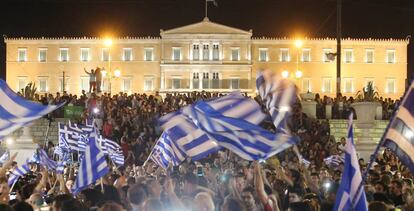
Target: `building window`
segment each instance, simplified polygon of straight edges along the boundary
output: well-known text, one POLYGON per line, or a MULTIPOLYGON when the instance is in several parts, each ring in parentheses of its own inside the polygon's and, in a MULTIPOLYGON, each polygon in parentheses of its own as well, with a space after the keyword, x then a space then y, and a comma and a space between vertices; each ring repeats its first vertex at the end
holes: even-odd
POLYGON ((323 62, 332 62, 334 59, 334 57, 330 56, 332 52, 332 49, 323 49, 323 59, 322 57, 323 62))
POLYGON ((39 62, 46 62, 47 60, 47 48, 39 48, 39 53, 38 58, 39 62))
POLYGON ((123 61, 132 61, 132 48, 123 48, 123 61))
POLYGON ((289 49, 287 48, 281 48, 280 51, 280 61, 283 62, 289 62, 290 60, 289 49))
POLYGON ((212 75, 212 88, 214 89, 218 89, 220 88, 220 84, 219 73, 217 72, 213 72, 212 75))
POLYGON ((385 92, 388 94, 395 94, 396 92, 396 80, 394 79, 386 79, 386 88, 385 92))
POLYGON ((193 85, 193 89, 199 89, 199 85, 200 83, 199 78, 199 74, 198 72, 194 72, 192 75, 192 79, 193 79, 192 81, 193 85))
POLYGON ((323 78, 322 81, 322 90, 321 88, 322 93, 331 93, 331 78, 323 78))
POLYGON ((395 50, 387 50, 386 53, 386 62, 389 63, 394 63, 396 62, 396 58, 395 54, 396 54, 395 50))
POLYGON ((208 89, 209 87, 209 74, 208 72, 204 72, 203 74, 202 87, 204 89, 208 89))
POLYGON ((145 77, 144 80, 144 91, 153 91, 154 89, 154 78, 152 77, 145 77))
POLYGON ((69 77, 65 77, 65 79, 63 82, 63 77, 59 77, 58 84, 58 91, 61 92, 65 91, 69 91, 69 79, 70 79, 69 77))
POLYGON ((219 45, 217 44, 213 44, 213 59, 214 61, 218 61, 219 59, 219 45))
POLYGON ((203 44, 203 60, 205 61, 209 60, 209 45, 207 44, 203 44))
POLYGON ((103 48, 102 51, 102 61, 109 61, 110 60, 109 49, 107 48, 103 48))
POLYGON ((346 93, 353 93, 354 88, 353 85, 353 79, 351 78, 344 78, 343 81, 344 86, 343 88, 343 92, 346 93))
POLYGON ((344 61, 346 63, 352 63, 354 61, 353 54, 353 49, 345 49, 344 51, 345 55, 344 58, 345 56, 344 61))
POLYGON ((25 48, 19 48, 18 51, 18 62, 26 62, 27 60, 27 49, 25 48))
POLYGON ((89 77, 87 76, 81 76, 81 81, 80 85, 81 85, 80 87, 81 91, 88 91, 89 89, 89 77))
POLYGON ((310 62, 311 60, 311 56, 310 51, 311 53, 310 49, 303 49, 302 52, 302 59, 301 57, 302 62, 310 62))
POLYGON ((260 62, 264 62, 268 61, 268 49, 266 48, 259 48, 259 60, 260 62))
POLYGON ((130 78, 124 78, 122 82, 122 90, 123 92, 127 92, 131 91, 132 85, 132 79, 130 78))
POLYGON ((302 81, 302 92, 305 93, 313 91, 311 89, 311 80, 308 78, 303 78, 302 81))
POLYGON ((180 89, 181 87, 181 79, 179 78, 175 78, 173 79, 172 80, 172 89, 180 89))
POLYGON ((47 92, 48 90, 48 77, 40 77, 42 76, 38 77, 38 91, 41 92, 47 92))
POLYGON ((177 47, 174 47, 173 50, 172 59, 175 61, 180 61, 182 57, 181 56, 181 48, 177 47))
POLYGON ((231 60, 234 61, 239 61, 240 59, 240 49, 238 48, 232 48, 231 51, 231 60))
POLYGON ((26 87, 27 83, 27 77, 18 77, 18 84, 17 88, 19 92, 26 87))
POLYGON ((199 54, 200 54, 199 50, 199 46, 198 44, 194 44, 193 47, 193 59, 194 61, 198 61, 199 59, 199 54))
POLYGON ((81 61, 89 61, 90 59, 90 49, 88 48, 81 48, 81 61))
POLYGON ((153 61, 154 59, 153 52, 153 48, 145 48, 144 51, 144 60, 147 61, 153 61))
POLYGON ((240 79, 238 78, 230 78, 230 89, 239 89, 240 81, 240 79))
POLYGON ((365 52, 365 62, 368 63, 373 63, 374 61, 374 49, 366 49, 365 52))
POLYGON ((60 48, 60 54, 59 59, 61 62, 65 62, 69 61, 69 49, 67 48, 60 48))

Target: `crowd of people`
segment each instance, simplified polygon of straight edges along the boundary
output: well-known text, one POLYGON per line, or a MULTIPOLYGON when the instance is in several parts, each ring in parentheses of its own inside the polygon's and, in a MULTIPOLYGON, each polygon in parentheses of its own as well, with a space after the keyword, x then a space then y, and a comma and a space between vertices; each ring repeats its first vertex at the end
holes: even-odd
MULTIPOLYGON (((345 137, 332 137, 328 121, 308 118, 302 111, 300 101, 294 104, 290 120, 288 124, 293 134, 298 135, 302 142, 296 147, 286 150, 263 163, 245 161, 226 149, 195 162, 188 159, 179 166, 163 169, 151 162, 144 164, 161 131, 157 123, 159 117, 194 102, 221 96, 219 93, 195 92, 184 94, 149 95, 136 93, 131 95, 123 93, 112 96, 106 93, 89 95, 84 92, 79 96, 69 94, 36 96, 36 100, 44 104, 56 104, 66 101, 69 105, 84 106, 86 111, 77 121, 81 122, 93 116, 102 135, 119 143, 125 157, 125 165, 121 167, 111 166, 111 171, 100 182, 76 195, 72 195, 71 191, 76 175, 76 161, 69 164, 62 175, 49 172, 37 164, 31 164, 32 173, 20 178, 11 191, 7 183, 7 175, 17 164, 11 161, 4 164, 0 172, 0 210, 47 210, 49 206, 56 211, 75 210, 152 210, 161 211, 166 210, 227 211, 274 210, 327 211, 333 209, 343 169, 343 163, 328 164, 323 160, 330 155, 342 156, 345 149, 345 137), (309 165, 302 161, 309 160, 309 165)), ((367 169, 367 162, 360 158, 361 173, 367 173, 365 188, 370 210, 380 211, 384 210, 414 210, 414 188, 411 174, 389 150, 385 150, 378 155, 372 169, 367 169)), ((261 125, 270 130, 274 129, 271 122, 265 122, 261 125)), ((52 153, 54 145, 50 142, 47 151, 52 153)), ((343 111, 347 109, 347 104, 343 104, 343 111)))

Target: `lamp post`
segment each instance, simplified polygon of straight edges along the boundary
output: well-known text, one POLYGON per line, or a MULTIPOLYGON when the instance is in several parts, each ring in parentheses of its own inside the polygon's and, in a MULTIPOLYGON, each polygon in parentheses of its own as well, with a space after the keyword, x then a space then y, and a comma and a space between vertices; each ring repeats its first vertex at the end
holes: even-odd
POLYGON ((111 80, 113 76, 112 77, 111 64, 111 47, 113 43, 112 39, 110 38, 108 38, 104 40, 104 46, 106 46, 108 50, 108 71, 105 70, 105 69, 101 71, 102 77, 104 78, 108 78, 109 87, 108 88, 109 93, 111 93, 111 80))
POLYGON ((303 44, 303 41, 301 40, 297 40, 295 41, 296 51, 296 71, 299 71, 299 52, 303 44))

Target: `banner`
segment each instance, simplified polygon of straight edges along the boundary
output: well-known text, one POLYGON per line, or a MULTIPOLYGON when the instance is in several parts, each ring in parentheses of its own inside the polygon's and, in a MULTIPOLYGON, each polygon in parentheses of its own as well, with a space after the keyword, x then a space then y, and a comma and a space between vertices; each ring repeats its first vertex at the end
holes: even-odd
POLYGON ((80 118, 82 115, 85 109, 84 107, 80 106, 65 106, 64 109, 64 118, 75 119, 80 118))

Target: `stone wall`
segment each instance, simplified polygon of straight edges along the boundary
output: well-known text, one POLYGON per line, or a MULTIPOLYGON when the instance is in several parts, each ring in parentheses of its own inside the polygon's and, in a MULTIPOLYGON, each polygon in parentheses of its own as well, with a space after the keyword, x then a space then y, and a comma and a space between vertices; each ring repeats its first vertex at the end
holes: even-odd
MULTIPOLYGON (((347 121, 349 120, 341 119, 331 119, 333 120, 329 120, 330 126, 331 135, 335 136, 336 141, 339 141, 341 137, 346 137, 347 135, 347 126, 348 128, 347 121)), ((379 142, 382 136, 389 121, 390 120, 375 120, 375 124, 373 128, 368 129, 370 137, 372 138, 375 143, 379 142)), ((359 137, 363 134, 362 133, 361 129, 356 126, 356 124, 354 124, 354 133, 354 137, 359 137)), ((357 142, 357 138, 355 138, 355 142, 357 142)), ((354 122, 355 123, 356 119, 354 122)))
MULTIPOLYGON (((41 142, 45 141, 45 137, 46 135, 49 122, 47 119, 42 118, 40 119, 35 121, 29 125, 30 129, 31 129, 30 132, 33 137, 33 140, 38 143, 41 142)), ((53 142, 54 143, 58 143, 58 122, 65 122, 68 120, 63 118, 62 118, 58 118, 53 120, 49 129, 49 131, 48 140, 53 142)), ((17 139, 22 135, 23 131, 23 129, 21 128, 12 133, 12 134, 8 136, 14 138, 12 139, 17 139)))

